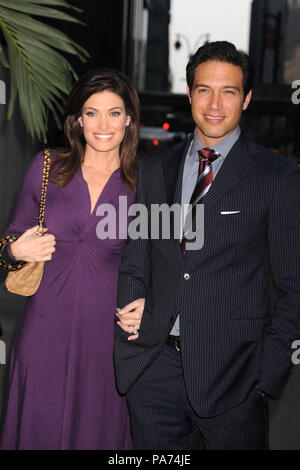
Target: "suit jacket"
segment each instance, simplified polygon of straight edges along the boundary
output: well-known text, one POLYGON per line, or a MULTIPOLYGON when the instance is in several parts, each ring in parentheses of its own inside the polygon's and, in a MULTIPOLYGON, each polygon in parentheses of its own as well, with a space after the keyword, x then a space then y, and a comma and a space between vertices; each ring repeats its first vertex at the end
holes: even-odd
MULTIPOLYGON (((160 352, 179 313, 183 371, 189 400, 197 413, 204 417, 214 416, 224 412, 243 402, 256 384, 274 398, 279 396, 291 370, 292 342, 300 336, 300 171, 291 161, 247 140, 242 134, 228 154, 207 195, 204 204, 204 247, 197 251, 181 252, 179 239, 128 240, 119 273, 118 306, 122 307, 138 298, 146 297, 145 307, 138 340, 127 341, 129 335, 116 325, 114 352, 117 387, 124 394, 160 352)), ((169 149, 142 159, 138 173, 137 202, 145 204, 150 215, 151 204, 180 203, 184 160, 190 140, 189 139, 169 149)))

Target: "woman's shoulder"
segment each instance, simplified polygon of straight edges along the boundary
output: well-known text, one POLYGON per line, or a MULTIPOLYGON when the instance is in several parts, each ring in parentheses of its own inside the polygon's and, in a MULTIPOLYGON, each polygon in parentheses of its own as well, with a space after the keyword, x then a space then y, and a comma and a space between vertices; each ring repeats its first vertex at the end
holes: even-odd
POLYGON ((53 161, 55 158, 55 151, 49 148, 47 148, 40 150, 32 159, 30 165, 35 166, 36 164, 36 166, 40 165, 44 163, 45 156, 50 156, 50 160, 53 161))
MULTIPOLYGON (((33 180, 41 181, 42 180, 44 164, 45 156, 45 150, 42 150, 36 154, 32 159, 29 164, 25 173, 25 179, 29 178, 33 180)), ((49 149, 50 163, 54 162, 55 157, 55 153, 50 150, 49 149)))

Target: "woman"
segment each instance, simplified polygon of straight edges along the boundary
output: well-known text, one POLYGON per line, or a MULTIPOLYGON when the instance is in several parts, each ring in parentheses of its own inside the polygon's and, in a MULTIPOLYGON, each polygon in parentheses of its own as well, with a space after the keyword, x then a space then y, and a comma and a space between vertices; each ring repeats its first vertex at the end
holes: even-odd
MULTIPOLYGON (((128 413, 124 399, 118 395, 115 386, 112 354, 115 305, 119 265, 126 239, 118 236, 120 228, 118 222, 119 196, 126 196, 128 206, 135 200, 136 157, 139 123, 139 106, 137 94, 125 75, 108 68, 87 73, 75 85, 67 101, 65 132, 71 149, 53 152, 46 202, 45 221, 45 236, 36 237, 43 168, 43 153, 33 159, 25 176, 16 210, 6 234, 20 235, 18 239, 10 245, 8 254, 16 260, 33 261, 45 261, 43 278, 37 293, 26 301, 11 361, 9 397, 1 444, 1 449, 131 449, 128 413), (116 236, 100 240, 97 225, 101 220, 97 208, 103 204, 110 204, 116 211, 116 236)), ((135 333, 129 339, 135 339, 140 323, 142 299, 132 305, 132 314, 127 313, 127 332, 135 333)), ((125 213, 125 235, 129 218, 125 213)))

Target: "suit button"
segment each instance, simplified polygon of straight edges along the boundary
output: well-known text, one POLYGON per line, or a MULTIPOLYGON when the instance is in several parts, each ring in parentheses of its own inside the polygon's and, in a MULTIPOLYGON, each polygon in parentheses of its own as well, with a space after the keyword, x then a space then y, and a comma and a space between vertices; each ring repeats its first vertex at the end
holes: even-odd
POLYGON ((183 277, 184 277, 185 280, 189 280, 190 278, 190 274, 186 273, 185 273, 183 277))

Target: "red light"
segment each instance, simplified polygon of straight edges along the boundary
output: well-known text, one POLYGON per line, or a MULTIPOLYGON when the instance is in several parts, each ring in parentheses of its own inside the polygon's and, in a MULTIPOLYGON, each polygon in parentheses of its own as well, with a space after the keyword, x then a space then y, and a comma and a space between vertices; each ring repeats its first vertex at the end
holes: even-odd
POLYGON ((164 130, 167 130, 165 131, 169 130, 170 126, 171 125, 167 122, 165 122, 162 126, 164 130))
POLYGON ((159 145, 159 141, 157 139, 153 139, 155 140, 152 140, 152 142, 154 146, 158 146, 159 145))

